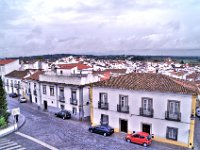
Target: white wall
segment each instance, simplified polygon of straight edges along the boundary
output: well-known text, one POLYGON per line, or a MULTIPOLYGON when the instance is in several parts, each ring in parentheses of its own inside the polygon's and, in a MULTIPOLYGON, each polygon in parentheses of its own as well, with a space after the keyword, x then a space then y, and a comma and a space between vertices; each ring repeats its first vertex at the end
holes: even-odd
POLYGON ((156 136, 166 138, 166 132, 167 126, 174 127, 178 128, 178 141, 188 143, 190 120, 192 99, 192 95, 185 95, 170 93, 149 92, 143 91, 137 91, 125 90, 115 89, 103 88, 93 87, 93 95, 94 117, 94 123, 99 124, 100 122, 101 114, 105 114, 109 115, 109 123, 112 127, 116 128, 120 128, 119 125, 119 118, 128 120, 128 131, 142 131, 142 123, 152 124, 152 133, 156 136), (165 111, 167 111, 167 104, 168 100, 175 100, 180 101, 181 122, 169 121, 165 120, 165 111), (139 116, 139 109, 141 106, 142 97, 148 97, 153 99, 154 118, 139 116), (128 95, 129 110, 129 114, 117 112, 117 105, 119 102, 119 96, 120 94, 124 95, 128 95), (98 109, 99 93, 102 92, 108 93, 109 110, 98 109))
POLYGON ((8 64, 6 64, 3 66, 0 67, 2 68, 1 72, 2 70, 1 75, 2 79, 4 79, 4 76, 9 73, 15 70, 19 70, 20 66, 19 61, 19 59, 16 60, 8 64))
POLYGON ((4 79, 6 84, 7 82, 8 84, 8 86, 5 86, 5 90, 7 94, 14 92, 12 93, 18 93, 18 91, 16 87, 15 89, 15 84, 18 84, 18 81, 20 86, 19 90, 19 94, 23 95, 22 94, 22 84, 20 83, 22 83, 21 79, 15 78, 5 77, 4 79), (11 87, 11 81, 13 81, 13 87, 11 87))

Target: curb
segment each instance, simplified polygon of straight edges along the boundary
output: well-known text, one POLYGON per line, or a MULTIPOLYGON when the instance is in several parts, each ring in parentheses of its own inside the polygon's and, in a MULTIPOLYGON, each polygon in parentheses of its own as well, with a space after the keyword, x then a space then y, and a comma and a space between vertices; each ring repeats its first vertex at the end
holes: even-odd
POLYGON ((0 138, 1 138, 14 132, 18 130, 24 125, 25 121, 25 116, 21 114, 18 116, 20 117, 22 121, 21 120, 19 124, 14 123, 16 124, 10 126, 6 128, 1 130, 0 133, 0 138))

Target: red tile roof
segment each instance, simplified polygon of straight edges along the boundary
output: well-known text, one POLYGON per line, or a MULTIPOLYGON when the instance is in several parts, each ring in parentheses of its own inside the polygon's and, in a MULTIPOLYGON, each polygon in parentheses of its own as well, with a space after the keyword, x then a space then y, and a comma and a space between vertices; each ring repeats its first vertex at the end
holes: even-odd
POLYGON ((25 79, 30 80, 40 81, 39 80, 39 75, 43 74, 44 72, 45 71, 38 70, 38 71, 34 73, 30 76, 25 79))
POLYGON ((5 60, 0 60, 0 65, 5 65, 10 63, 16 60, 14 59, 3 59, 5 60))
POLYGON ((60 64, 57 66, 61 67, 57 69, 71 69, 75 67, 79 68, 78 69, 78 70, 82 70, 86 69, 91 68, 91 67, 84 64, 80 64, 79 63, 75 64, 60 64))
POLYGON ((15 70, 11 72, 8 74, 4 76, 6 77, 13 78, 22 79, 26 76, 28 75, 29 71, 28 70, 20 71, 15 70))
POLYGON ((163 75, 159 74, 143 73, 133 73, 129 74, 113 78, 112 78, 108 80, 102 81, 91 84, 92 86, 99 87, 106 87, 123 89, 136 90, 151 91, 168 92, 186 94, 195 94, 199 93, 197 86, 188 82, 185 82, 181 80, 177 80, 173 78, 163 75))

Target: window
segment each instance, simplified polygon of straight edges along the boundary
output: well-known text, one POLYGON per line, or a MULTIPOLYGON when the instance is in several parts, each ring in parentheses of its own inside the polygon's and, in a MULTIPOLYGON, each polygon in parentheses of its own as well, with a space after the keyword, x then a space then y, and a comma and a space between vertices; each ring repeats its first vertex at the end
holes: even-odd
POLYGON ((177 140, 178 130, 177 128, 169 127, 167 127, 167 131, 166 138, 168 139, 177 140))
POLYGON ((101 117, 100 124, 103 125, 108 125, 109 123, 109 119, 108 115, 102 114, 101 113, 101 117))
POLYGON ((54 96, 54 86, 50 86, 50 96, 54 96))
POLYGON ((107 103, 107 93, 99 93, 99 99, 101 103, 107 103))
POLYGON ((72 110, 72 112, 75 116, 77 113, 77 108, 73 107, 72 110))
POLYGON ((36 89, 36 83, 34 83, 34 89, 36 89))
POLYGON ((169 114, 176 114, 180 112, 180 102, 178 101, 169 100, 168 103, 168 108, 169 114))
POLYGON ((72 100, 76 100, 76 90, 72 90, 72 94, 71 92, 72 96, 72 100))
POLYGON ((135 138, 139 138, 141 136, 138 134, 134 134, 133 137, 135 138))
POLYGON ((61 76, 63 73, 62 69, 60 72, 61 76))
POLYGON ((37 97, 35 97, 35 103, 37 103, 37 97))
POLYGON ((148 111, 151 109, 152 109, 152 105, 153 101, 151 98, 142 98, 142 106, 143 110, 148 111))
POLYGON ((46 85, 44 85, 42 86, 43 92, 43 94, 46 94, 46 85))
POLYGON ((60 90, 60 96, 64 96, 64 87, 60 87, 59 90, 60 88, 59 92, 60 90))
POLYGON ((119 102, 119 104, 122 106, 120 107, 124 107, 128 106, 128 96, 120 95, 119 102))

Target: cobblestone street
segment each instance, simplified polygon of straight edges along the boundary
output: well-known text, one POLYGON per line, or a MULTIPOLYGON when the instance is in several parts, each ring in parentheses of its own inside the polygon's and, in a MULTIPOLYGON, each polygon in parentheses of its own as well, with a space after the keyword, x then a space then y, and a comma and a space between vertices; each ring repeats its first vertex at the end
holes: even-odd
MULTIPOLYGON (((19 106, 22 114, 26 117, 26 122, 22 128, 18 130, 20 132, 42 141, 55 147, 62 150, 69 150, 67 149, 75 150, 95 150, 93 149, 102 150, 143 150, 147 149, 152 150, 186 150, 186 148, 178 147, 171 145, 155 142, 154 141, 150 147, 146 148, 142 146, 130 143, 127 143, 124 139, 125 134, 121 133, 116 133, 109 137, 104 137, 101 135, 95 134, 88 132, 89 123, 76 121, 72 119, 70 120, 63 120, 54 116, 54 115, 47 112, 43 112, 42 110, 38 110, 34 104, 27 103, 23 104, 19 104, 14 98, 9 101, 9 107, 11 108, 19 106)), ((45 150, 46 148, 36 144, 34 149, 34 142, 27 142, 27 140, 14 133, 6 137, 9 139, 14 140, 16 139, 19 144, 28 149, 34 150, 43 149, 45 150)))

